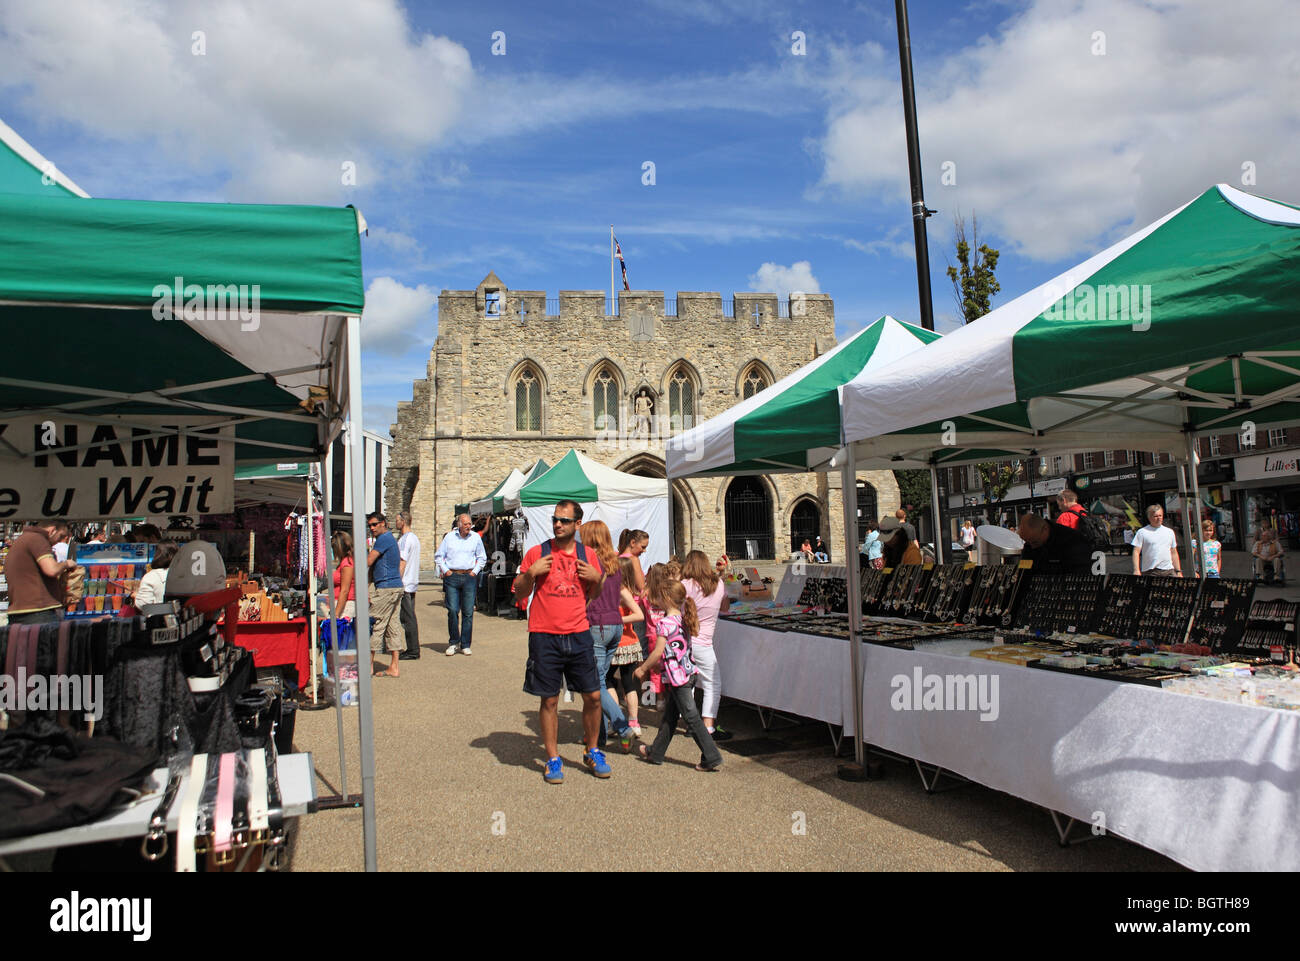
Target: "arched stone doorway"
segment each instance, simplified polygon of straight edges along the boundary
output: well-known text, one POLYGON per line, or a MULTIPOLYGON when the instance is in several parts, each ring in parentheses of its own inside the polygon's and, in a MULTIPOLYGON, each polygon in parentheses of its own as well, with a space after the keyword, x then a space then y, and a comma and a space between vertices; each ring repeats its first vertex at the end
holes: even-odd
POLYGON ((791 514, 790 527, 791 551, 798 550, 803 540, 808 539, 812 544, 820 533, 821 527, 821 511, 815 499, 805 497, 801 499, 795 504, 791 514))
POLYGON ((866 522, 871 518, 879 521, 878 504, 876 491, 873 485, 865 481, 858 479, 857 484, 858 534, 858 545, 862 543, 866 536, 867 530, 866 522))
POLYGON ((730 557, 741 559, 770 559, 775 557, 772 504, 771 496, 765 484, 758 477, 747 476, 734 479, 727 489, 724 502, 726 549, 730 557))

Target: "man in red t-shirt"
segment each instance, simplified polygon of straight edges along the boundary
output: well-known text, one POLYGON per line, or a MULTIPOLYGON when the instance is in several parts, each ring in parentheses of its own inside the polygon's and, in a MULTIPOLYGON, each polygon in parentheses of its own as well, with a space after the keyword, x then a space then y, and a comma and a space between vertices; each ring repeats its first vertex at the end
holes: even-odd
POLYGON ((1078 497, 1075 491, 1067 489, 1058 495, 1058 502, 1061 509, 1055 521, 1059 525, 1077 530, 1080 518, 1085 513, 1078 503, 1078 497))
POLYGON ((596 748, 601 716, 600 693, 603 679, 599 678, 586 610, 589 599, 598 595, 604 576, 600 568, 578 557, 576 535, 582 512, 580 505, 569 499, 556 504, 552 518, 554 536, 545 555, 541 544, 530 548, 524 555, 514 589, 519 599, 532 595, 529 611, 529 653, 523 690, 540 698, 539 721, 547 759, 544 780, 554 784, 563 782, 563 765, 558 753, 558 699, 563 679, 567 679, 569 689, 583 695, 583 720, 586 749, 582 761, 598 777, 609 777, 610 770, 603 753, 596 748))

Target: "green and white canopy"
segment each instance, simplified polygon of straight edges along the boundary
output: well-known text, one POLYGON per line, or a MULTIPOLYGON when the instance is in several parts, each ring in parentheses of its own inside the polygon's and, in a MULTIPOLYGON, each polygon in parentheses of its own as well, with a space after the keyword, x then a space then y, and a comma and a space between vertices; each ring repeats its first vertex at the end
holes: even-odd
POLYGON ((361 314, 364 301, 357 211, 349 208, 156 202, 91 198, 60 174, 42 184, 43 158, 6 126, 0 132, 0 308, 5 348, 0 364, 0 415, 64 415, 86 420, 160 414, 217 414, 235 427, 237 461, 318 458, 342 422, 347 400, 344 316, 361 314), (324 417, 303 405, 309 396, 319 400, 324 417))
POLYGON ((870 378, 874 371, 910 355, 941 335, 884 316, 815 360, 725 412, 670 439, 665 447, 668 476, 720 476, 808 471, 817 469, 841 445, 840 387, 857 377, 870 378))
POLYGON ((844 436, 862 456, 905 449, 908 445, 942 451, 944 430, 952 429, 963 446, 1019 434, 1027 448, 1097 446, 1099 433, 1140 449, 1178 449, 1185 432, 1230 432, 1249 422, 1292 421, 1300 412, 1300 209, 1219 185, 1154 224, 900 362, 855 379, 844 387, 844 436))
MULTIPOLYGON (((549 471, 552 467, 544 459, 540 458, 526 472, 512 471, 512 474, 491 497, 491 513, 496 514, 513 511, 520 507, 519 492, 526 485, 549 471), (513 474, 519 474, 518 478, 514 478, 513 474)), ((477 509, 482 502, 472 505, 477 509)), ((487 510, 487 506, 481 509, 487 510)))
POLYGON ((76 197, 85 198, 89 195, 68 178, 15 131, 0 119, 0 193, 25 194, 36 196, 65 198, 76 197))
POLYGON ((645 564, 667 560, 669 551, 668 486, 666 479, 627 474, 601 464, 574 450, 570 450, 556 465, 521 488, 517 496, 528 522, 527 548, 551 538, 553 531, 550 518, 556 502, 570 498, 583 506, 584 521, 601 520, 607 524, 615 543, 623 529, 642 529, 650 535, 645 564))

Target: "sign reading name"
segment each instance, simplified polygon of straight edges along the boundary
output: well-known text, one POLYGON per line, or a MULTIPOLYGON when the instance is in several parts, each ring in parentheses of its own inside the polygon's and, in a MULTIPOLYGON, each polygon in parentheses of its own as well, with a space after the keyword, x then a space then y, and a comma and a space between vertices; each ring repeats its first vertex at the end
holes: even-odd
POLYGON ((233 512, 234 439, 231 427, 206 427, 214 418, 134 417, 127 423, 92 423, 53 417, 0 419, 0 518, 83 520, 175 514, 203 515, 233 512))

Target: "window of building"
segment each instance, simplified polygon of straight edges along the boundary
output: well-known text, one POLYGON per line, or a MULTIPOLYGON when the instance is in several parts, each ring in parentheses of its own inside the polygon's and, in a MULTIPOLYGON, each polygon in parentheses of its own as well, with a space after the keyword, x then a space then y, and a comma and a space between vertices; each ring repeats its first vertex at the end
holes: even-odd
POLYGON ((1256 440, 1254 431, 1243 432, 1237 436, 1240 450, 1253 450, 1256 446, 1256 440))
POLYGON ((683 367, 679 366, 673 371, 668 380, 669 422, 670 429, 675 432, 695 426, 696 408, 696 397, 694 381, 683 367))
POLYGON ((1063 473, 1064 463, 1064 457, 1061 455, 1051 457, 1051 472, 1053 476, 1059 476, 1063 473))
POLYGON ((967 466, 968 489, 974 491, 982 490, 982 481, 979 470, 977 465, 972 464, 967 466))
POLYGON ((1268 434, 1268 443, 1270 447, 1284 446, 1286 443, 1286 430, 1284 429, 1269 429, 1268 434))
POLYGON ((1217 457, 1221 455, 1221 445, 1220 438, 1218 435, 1214 435, 1209 438, 1209 456, 1213 457, 1217 457))
POLYGON ((1115 462, 1114 450, 1107 450, 1103 452, 1103 464, 1107 467, 1114 466, 1115 462))
POLYGON ((742 399, 748 399, 771 384, 762 369, 755 364, 750 366, 744 373, 742 377, 741 391, 742 399))
POLYGON ((515 411, 516 431, 541 431, 541 382, 535 371, 530 367, 525 367, 518 376, 515 385, 515 411))
POLYGON ((1082 454, 1083 470, 1088 471, 1094 469, 1094 454, 1091 452, 1082 454))
POLYGON ((596 430, 614 432, 619 429, 619 402, 618 383, 609 367, 602 367, 596 376, 592 386, 594 425, 596 430))
POLYGON ((501 298, 499 290, 489 289, 484 291, 485 301, 485 313, 487 317, 499 317, 501 313, 501 298))

